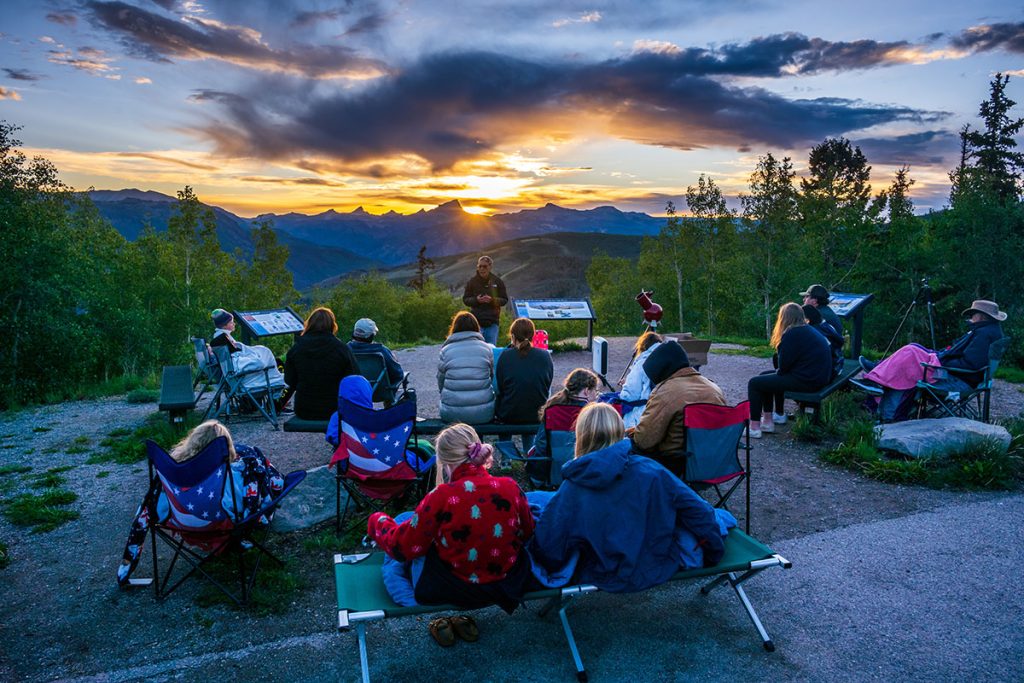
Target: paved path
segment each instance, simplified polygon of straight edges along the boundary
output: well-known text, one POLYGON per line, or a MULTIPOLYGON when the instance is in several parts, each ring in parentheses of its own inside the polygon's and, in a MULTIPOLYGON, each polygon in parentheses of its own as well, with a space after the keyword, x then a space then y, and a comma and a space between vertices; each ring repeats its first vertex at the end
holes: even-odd
MULTIPOLYGON (((1024 596, 1018 586, 1024 557, 1024 495, 1014 495, 886 520, 860 524, 777 543, 775 549, 794 562, 792 571, 769 570, 747 584, 748 593, 779 649, 771 655, 762 651, 755 631, 731 591, 722 587, 704 599, 693 584, 673 585, 631 596, 589 595, 571 612, 576 635, 592 681, 689 680, 925 681, 944 680, 995 681, 1024 680, 1024 596)), ((571 661, 558 623, 523 611, 509 618, 493 608, 480 614, 482 642, 442 651, 431 642, 422 621, 408 619, 369 627, 371 674, 376 681, 523 681, 574 680, 571 661)), ((252 633, 245 648, 125 668, 78 680, 117 681, 141 679, 230 680, 249 672, 260 679, 293 681, 358 680, 358 658, 354 635, 326 632, 265 642, 252 633)))

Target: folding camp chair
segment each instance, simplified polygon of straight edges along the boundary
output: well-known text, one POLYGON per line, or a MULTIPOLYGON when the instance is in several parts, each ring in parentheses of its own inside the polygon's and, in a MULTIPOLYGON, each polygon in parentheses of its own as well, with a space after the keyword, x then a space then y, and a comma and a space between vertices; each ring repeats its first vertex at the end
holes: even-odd
POLYGON ((545 432, 545 452, 530 454, 526 459, 526 470, 532 484, 539 488, 557 488, 562 482, 561 469, 563 465, 574 458, 575 436, 575 422, 583 406, 555 404, 547 407, 544 412, 542 422, 545 432))
POLYGON ((389 408, 397 402, 400 388, 404 393, 408 387, 409 373, 404 372, 402 377, 396 382, 391 382, 383 353, 379 352, 371 352, 367 353, 354 353, 359 367, 359 373, 370 382, 372 389, 372 401, 382 403, 389 408))
POLYGON ((400 401, 391 407, 378 410, 363 407, 339 397, 339 444, 328 465, 336 465, 336 528, 340 532, 352 506, 368 515, 373 512, 382 510, 387 503, 402 497, 413 489, 426 487, 433 460, 416 448, 416 400, 412 398, 400 401), (343 511, 341 504, 341 490, 343 486, 348 494, 343 511), (409 458, 406 451, 411 451, 416 457, 409 458))
POLYGON ((220 372, 215 358, 205 339, 192 336, 191 341, 193 345, 197 368, 192 387, 194 393, 198 390, 196 397, 197 404, 210 386, 217 387, 220 383, 220 372))
POLYGON ((924 377, 916 384, 917 396, 917 417, 961 417, 989 423, 990 413, 991 392, 995 374, 1002 356, 1010 344, 1011 338, 1005 336, 989 345, 989 361, 980 383, 968 391, 960 392, 950 391, 928 383, 926 379, 928 371, 944 371, 955 377, 974 374, 978 371, 943 367, 922 363, 924 377))
POLYGON ((713 488, 718 497, 715 507, 727 508, 727 502, 740 483, 746 482, 745 531, 750 533, 750 433, 744 429, 748 423, 750 411, 749 402, 745 401, 733 407, 702 403, 689 404, 684 409, 683 417, 685 428, 685 459, 684 481, 698 492, 713 488), (740 462, 739 451, 745 451, 745 466, 740 462), (723 494, 722 487, 732 481, 723 494))
POLYGON ((281 561, 254 538, 254 532, 266 526, 265 521, 297 484, 305 478, 306 471, 292 472, 285 477, 282 489, 267 503, 243 518, 243 501, 234 499, 233 478, 242 476, 231 469, 226 437, 218 437, 194 457, 183 463, 176 463, 157 443, 146 441, 151 491, 161 491, 168 504, 169 514, 165 520, 158 522, 157 495, 148 496, 148 514, 153 556, 153 579, 132 579, 133 584, 153 582, 157 599, 164 599, 197 571, 239 605, 248 601, 263 555, 280 565, 281 561), (237 553, 238 593, 232 591, 207 570, 212 559, 228 552, 237 553), (162 578, 158 554, 158 540, 172 549, 173 555, 162 578), (191 568, 169 586, 179 557, 191 568), (224 486, 231 487, 231 516, 223 506, 224 486), (250 569, 247 565, 246 554, 256 552, 255 562, 250 569))
POLYGON ((268 368, 262 368, 240 372, 235 370, 229 348, 225 346, 217 346, 212 349, 216 362, 216 371, 219 376, 218 387, 204 415, 204 419, 221 419, 255 410, 272 424, 275 429, 279 429, 277 418, 276 399, 284 389, 284 384, 272 384, 268 368))

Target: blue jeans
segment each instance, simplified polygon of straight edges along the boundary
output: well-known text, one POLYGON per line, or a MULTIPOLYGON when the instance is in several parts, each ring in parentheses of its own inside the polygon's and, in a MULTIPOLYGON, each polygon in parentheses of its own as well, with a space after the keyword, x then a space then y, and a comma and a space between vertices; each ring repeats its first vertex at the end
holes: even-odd
POLYGON ((481 328, 481 333, 485 341, 495 346, 497 345, 497 343, 499 332, 499 325, 496 323, 491 325, 481 328))

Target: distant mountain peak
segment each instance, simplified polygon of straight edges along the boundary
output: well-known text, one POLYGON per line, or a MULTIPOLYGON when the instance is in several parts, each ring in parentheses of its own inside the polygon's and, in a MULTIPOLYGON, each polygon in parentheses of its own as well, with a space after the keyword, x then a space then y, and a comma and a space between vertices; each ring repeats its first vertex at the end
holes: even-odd
POLYGON ((114 202, 129 199, 157 202, 173 202, 178 200, 176 198, 156 191, 145 191, 134 188, 114 190, 92 190, 87 193, 90 198, 95 202, 114 202))
POLYGON ((437 206, 433 211, 443 211, 447 212, 452 211, 456 211, 463 212, 464 210, 459 200, 454 199, 437 206))
POLYGON ((358 206, 357 208, 350 212, 350 215, 368 215, 368 213, 362 206, 358 206))

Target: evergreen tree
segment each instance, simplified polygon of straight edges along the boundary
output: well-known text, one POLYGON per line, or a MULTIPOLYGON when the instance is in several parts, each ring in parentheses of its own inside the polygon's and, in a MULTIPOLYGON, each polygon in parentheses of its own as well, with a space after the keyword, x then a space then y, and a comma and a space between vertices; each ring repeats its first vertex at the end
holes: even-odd
POLYGON ((691 244, 690 252, 696 259, 695 269, 690 273, 694 281, 695 300, 702 301, 706 316, 706 334, 715 335, 723 308, 735 301, 729 291, 731 282, 729 265, 736 255, 735 244, 735 214, 728 207, 720 189, 711 178, 701 175, 696 186, 688 186, 686 198, 692 217, 686 224, 691 244))
POLYGON ((1005 89, 1010 76, 998 73, 991 82, 989 99, 981 103, 979 110, 984 126, 983 130, 972 130, 966 127, 961 133, 962 146, 975 169, 981 173, 1002 201, 1016 200, 1020 192, 1021 171, 1024 167, 1024 154, 1014 151, 1017 146, 1015 137, 1024 125, 1024 118, 1012 119, 1008 113, 1017 104, 1006 96, 1005 89))
POLYGON ((436 267, 435 262, 426 256, 427 247, 424 244, 419 250, 417 258, 416 276, 408 283, 410 287, 423 294, 430 279, 430 274, 436 267))

